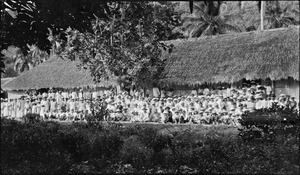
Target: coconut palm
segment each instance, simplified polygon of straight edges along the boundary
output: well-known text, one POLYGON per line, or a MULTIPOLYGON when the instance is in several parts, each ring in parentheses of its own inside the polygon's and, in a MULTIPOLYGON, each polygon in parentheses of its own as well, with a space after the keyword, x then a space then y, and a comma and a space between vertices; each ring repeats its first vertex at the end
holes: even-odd
POLYGON ((34 64, 31 57, 30 56, 26 56, 24 57, 20 57, 19 60, 18 58, 14 64, 14 70, 15 70, 19 73, 32 69, 34 66, 34 64))
POLYGON ((207 3, 201 2, 198 4, 194 3, 194 13, 183 16, 183 25, 180 29, 179 32, 180 31, 186 36, 191 38, 192 37, 199 37, 205 35, 209 35, 224 34, 228 32, 228 31, 241 32, 241 30, 236 26, 235 26, 228 24, 228 21, 233 18, 239 17, 239 14, 232 14, 226 15, 220 14, 220 9, 221 5, 218 0, 218 4, 207 3))
POLYGON ((49 56, 47 52, 45 51, 40 50, 37 45, 32 44, 34 45, 28 45, 27 43, 27 46, 29 50, 28 54, 26 55, 30 57, 31 57, 33 65, 34 66, 35 66, 43 62, 47 59, 49 58, 49 56))
MULTIPOLYGON (((280 3, 279 1, 274 1, 272 2, 267 2, 266 4, 265 11, 265 15, 264 20, 267 28, 271 29, 276 28, 286 27, 292 25, 299 25, 299 21, 294 18, 291 14, 289 10, 290 10, 291 4, 287 5, 285 8, 281 8, 280 3)), ((256 24, 259 22, 257 21, 254 23, 256 24)))
POLYGON ((12 45, 10 46, 6 49, 5 49, 0 52, 4 55, 3 58, 4 62, 6 65, 9 64, 15 63, 16 61, 17 60, 24 56, 20 48, 12 45))

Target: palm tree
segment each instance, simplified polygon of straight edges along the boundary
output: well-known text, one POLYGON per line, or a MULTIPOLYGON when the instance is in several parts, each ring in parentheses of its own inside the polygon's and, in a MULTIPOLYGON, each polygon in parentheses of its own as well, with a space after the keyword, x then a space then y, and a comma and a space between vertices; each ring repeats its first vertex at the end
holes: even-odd
MULTIPOLYGON (((266 21, 266 27, 270 29, 277 28, 286 27, 292 25, 299 25, 299 21, 294 18, 289 11, 291 6, 291 4, 287 5, 285 8, 281 8, 280 3, 278 0, 276 1, 268 1, 266 2, 265 11, 265 16, 263 20, 266 21)), ((257 21, 253 24, 257 24, 259 22, 257 21)), ((295 13, 297 11, 291 11, 295 13)))
POLYGON ((31 57, 27 55, 27 56, 19 58, 20 59, 17 59, 14 65, 14 70, 15 70, 19 73, 32 69, 34 66, 34 64, 31 57))
POLYGON ((179 32, 180 31, 186 36, 191 38, 192 37, 199 37, 205 35, 209 35, 224 34, 228 32, 228 31, 241 32, 241 30, 236 26, 231 25, 227 23, 228 21, 234 17, 238 17, 238 14, 232 14, 226 15, 220 14, 220 10, 221 4, 219 0, 215 4, 216 0, 215 2, 210 2, 204 3, 206 2, 201 2, 198 4, 194 4, 194 13, 183 17, 183 25, 180 29, 179 32))
POLYGON ((28 45, 27 43, 27 46, 29 50, 29 51, 27 55, 27 56, 31 57, 31 58, 33 65, 34 66, 35 66, 43 62, 49 58, 49 54, 45 51, 40 50, 37 46, 33 44, 34 45, 28 45))
POLYGON ((1 51, 1 52, 4 56, 3 57, 4 62, 7 66, 7 64, 11 64, 15 62, 19 59, 24 56, 20 48, 12 45, 10 46, 8 46, 8 48, 1 51))
MULTIPOLYGON (((286 7, 282 9, 278 0, 276 1, 275 2, 275 7, 272 5, 266 7, 266 19, 269 23, 269 27, 272 28, 278 28, 291 25, 299 25, 299 19, 298 21, 291 15, 290 10, 291 4, 287 5, 286 7)), ((291 11, 294 12, 296 11, 291 11)), ((298 13, 299 15, 299 12, 298 13)))

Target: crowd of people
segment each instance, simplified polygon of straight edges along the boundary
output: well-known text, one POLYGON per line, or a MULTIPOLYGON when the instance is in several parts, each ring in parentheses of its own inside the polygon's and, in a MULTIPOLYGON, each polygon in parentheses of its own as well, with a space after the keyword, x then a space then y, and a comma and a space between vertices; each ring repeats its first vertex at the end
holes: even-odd
POLYGON ((180 96, 162 92, 158 88, 154 88, 152 95, 144 95, 140 93, 132 92, 125 92, 118 94, 112 91, 82 91, 84 90, 70 92, 62 90, 54 91, 52 88, 48 93, 30 94, 14 99, 1 99, 1 117, 20 119, 25 115, 30 113, 34 114, 38 114, 45 120, 72 121, 86 121, 87 116, 93 113, 95 104, 101 104, 104 109, 108 111, 109 115, 103 118, 104 120, 117 121, 144 122, 177 123, 212 124, 221 124, 238 125, 238 120, 245 111, 253 112, 259 109, 270 109, 275 102, 280 106, 299 109, 299 103, 292 97, 288 95, 282 94, 276 97, 273 92, 260 85, 252 85, 251 87, 237 88, 231 88, 209 89, 209 88, 194 90, 189 94, 180 96))

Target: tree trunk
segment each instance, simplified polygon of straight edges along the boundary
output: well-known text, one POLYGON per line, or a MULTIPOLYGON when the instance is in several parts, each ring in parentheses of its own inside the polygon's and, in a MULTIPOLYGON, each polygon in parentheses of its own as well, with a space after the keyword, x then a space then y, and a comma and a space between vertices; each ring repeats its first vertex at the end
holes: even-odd
POLYGON ((264 30, 264 21, 263 23, 264 17, 264 1, 261 1, 261 30, 264 30))

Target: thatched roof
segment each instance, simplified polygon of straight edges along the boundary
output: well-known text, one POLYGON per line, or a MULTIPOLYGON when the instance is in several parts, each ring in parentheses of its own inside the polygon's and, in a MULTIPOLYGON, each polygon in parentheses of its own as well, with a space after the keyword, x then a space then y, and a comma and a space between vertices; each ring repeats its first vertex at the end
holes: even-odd
POLYGON ((200 84, 205 82, 212 83, 226 82, 231 83, 238 81, 244 78, 249 79, 264 79, 269 78, 272 80, 277 80, 283 78, 292 77, 299 81, 299 26, 295 26, 289 28, 231 34, 203 37, 196 39, 167 41, 166 43, 172 43, 175 47, 171 54, 164 54, 163 58, 167 59, 167 64, 165 70, 162 75, 161 83, 165 85, 175 84, 180 85, 191 85, 200 84))
POLYGON ((1 86, 5 85, 6 83, 14 79, 15 78, 17 77, 8 77, 6 78, 1 78, 1 86))
POLYGON ((56 56, 52 56, 51 58, 30 70, 23 73, 19 76, 5 84, 3 87, 4 90, 26 90, 30 89, 51 88, 70 88, 91 86, 93 87, 97 86, 104 87, 114 86, 114 82, 110 81, 111 82, 105 81, 95 84, 89 70, 81 69, 76 66, 80 63, 76 61, 72 61, 60 58, 56 56))

